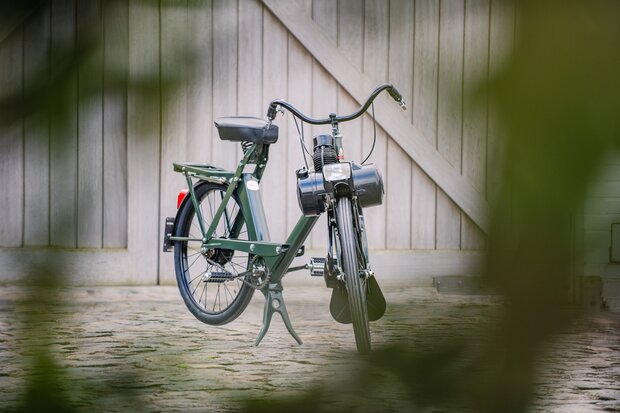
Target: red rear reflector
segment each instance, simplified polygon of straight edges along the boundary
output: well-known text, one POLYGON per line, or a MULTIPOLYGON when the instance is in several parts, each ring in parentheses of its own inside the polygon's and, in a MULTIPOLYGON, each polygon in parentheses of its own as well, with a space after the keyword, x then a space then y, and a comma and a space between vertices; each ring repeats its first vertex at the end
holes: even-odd
POLYGON ((178 210, 180 206, 185 197, 188 193, 189 192, 188 189, 184 189, 180 191, 177 198, 177 208, 178 210))

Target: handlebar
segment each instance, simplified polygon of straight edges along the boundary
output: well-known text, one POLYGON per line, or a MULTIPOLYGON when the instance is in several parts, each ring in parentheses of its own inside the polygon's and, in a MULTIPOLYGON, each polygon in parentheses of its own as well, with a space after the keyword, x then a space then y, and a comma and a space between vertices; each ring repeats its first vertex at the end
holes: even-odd
POLYGON ((344 116, 338 116, 334 113, 330 114, 329 118, 319 119, 312 118, 305 115, 287 101, 280 99, 273 100, 268 107, 267 116, 270 122, 274 120, 279 106, 287 109, 295 116, 307 123, 316 125, 333 124, 353 120, 365 113, 374 100, 383 90, 387 90, 391 97, 400 105, 403 110, 406 110, 406 106, 402 96, 392 84, 388 84, 387 83, 379 86, 372 92, 364 104, 354 113, 344 116))

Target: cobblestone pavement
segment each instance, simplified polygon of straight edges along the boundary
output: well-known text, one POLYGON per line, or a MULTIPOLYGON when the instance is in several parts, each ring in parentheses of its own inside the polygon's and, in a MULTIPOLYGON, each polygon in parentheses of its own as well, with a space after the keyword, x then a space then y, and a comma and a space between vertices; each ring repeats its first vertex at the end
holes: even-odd
MULTIPOLYGON (((299 393, 352 367, 349 355, 355 348, 351 327, 333 322, 328 310, 330 293, 320 282, 288 283, 286 279, 284 294, 293 325, 305 344, 298 346, 288 334, 278 316, 274 317, 271 329, 259 347, 252 346, 261 325, 263 297, 258 293, 244 314, 232 324, 218 327, 207 326, 194 319, 186 309, 175 287, 116 287, 76 288, 64 291, 62 297, 67 303, 56 315, 59 321, 50 338, 57 362, 66 368, 65 387, 69 390, 87 386, 131 389, 138 396, 141 409, 148 411, 233 411, 239 408, 239 399, 252 398, 266 399, 299 393)), ((532 411, 567 412, 620 411, 620 313, 594 313, 563 334, 558 335, 548 348, 540 362, 536 403, 532 411)), ((430 288, 387 285, 384 289, 389 306, 385 317, 372 325, 373 347, 380 348, 409 333, 413 344, 425 342, 419 335, 448 337, 458 331, 475 329, 495 313, 499 300, 488 296, 440 295, 430 288)), ((21 362, 27 347, 19 326, 19 315, 15 307, 21 291, 16 287, 1 287, 0 299, 0 411, 10 408, 19 397, 29 367, 21 362)), ((109 397, 97 401, 99 410, 129 411, 126 399, 109 397)), ((88 407, 92 400, 81 400, 76 395, 76 403, 88 407)), ((390 405, 392 410, 404 409, 397 402, 390 405)))

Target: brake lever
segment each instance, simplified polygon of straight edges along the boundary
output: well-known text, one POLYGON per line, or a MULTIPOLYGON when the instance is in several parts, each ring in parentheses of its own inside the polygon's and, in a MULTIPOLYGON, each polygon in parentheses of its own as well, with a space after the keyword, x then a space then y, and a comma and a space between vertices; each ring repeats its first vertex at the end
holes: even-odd
POLYGON ((270 127, 273 121, 276 117, 278 113, 280 113, 284 116, 284 111, 279 104, 274 106, 269 106, 267 114, 267 121, 268 119, 267 128, 269 128, 270 127))

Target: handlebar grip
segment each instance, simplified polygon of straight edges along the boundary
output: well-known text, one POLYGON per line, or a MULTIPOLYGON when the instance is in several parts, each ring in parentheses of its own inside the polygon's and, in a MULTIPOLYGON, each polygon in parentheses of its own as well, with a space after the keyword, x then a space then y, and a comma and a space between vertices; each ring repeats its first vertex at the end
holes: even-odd
POLYGON ((272 121, 275 119, 277 112, 277 105, 271 104, 268 109, 267 115, 268 119, 272 121))
POLYGON ((388 92, 393 99, 398 102, 399 102, 402 100, 402 96, 395 87, 392 86, 392 87, 388 89, 388 92))
POLYGON ((406 111, 406 106, 403 97, 394 86, 393 86, 388 89, 387 90, 390 95, 396 102, 400 104, 401 108, 406 111))

